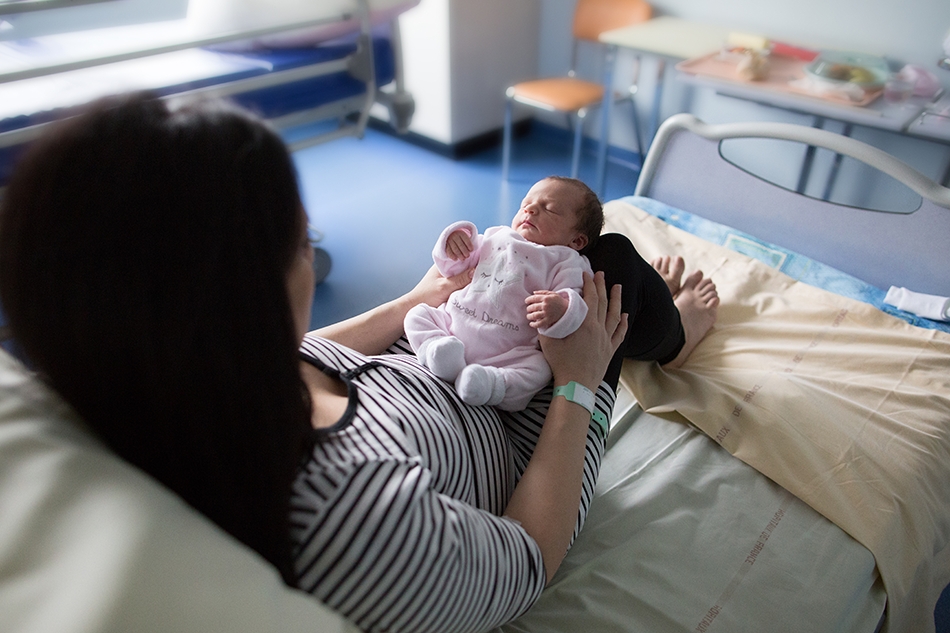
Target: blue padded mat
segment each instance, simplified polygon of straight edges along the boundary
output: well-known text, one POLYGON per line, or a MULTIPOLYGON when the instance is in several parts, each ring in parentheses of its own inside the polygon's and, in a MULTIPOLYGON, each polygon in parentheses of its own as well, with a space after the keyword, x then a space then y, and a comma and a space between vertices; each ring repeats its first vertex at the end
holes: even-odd
MULTIPOLYGON (((286 84, 240 94, 232 98, 237 102, 267 117, 276 117, 364 93, 364 84, 346 73, 335 73, 286 84)), ((242 57, 255 59, 272 64, 275 71, 293 68, 344 57, 355 50, 355 45, 336 45, 307 48, 276 49, 243 53, 242 57)), ((392 82, 395 75, 395 62, 390 39, 378 39, 373 40, 374 63, 378 87, 392 82)))

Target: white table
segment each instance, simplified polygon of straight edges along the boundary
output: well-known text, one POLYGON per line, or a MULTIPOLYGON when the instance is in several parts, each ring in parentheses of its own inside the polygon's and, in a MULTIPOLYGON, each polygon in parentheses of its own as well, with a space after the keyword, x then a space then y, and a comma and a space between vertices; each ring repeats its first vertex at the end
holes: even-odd
MULTIPOLYGON (((907 135, 917 137, 950 145, 950 94, 944 94, 941 98, 927 108, 909 124, 905 131, 907 135)), ((949 160, 940 182, 945 186, 950 186, 950 162, 949 160)))
MULTIPOLYGON (((915 98, 899 103, 890 103, 882 97, 863 107, 843 105, 807 96, 781 93, 756 87, 754 83, 740 83, 684 73, 679 73, 678 78, 685 82, 710 88, 721 94, 790 111, 812 116, 814 127, 822 128, 827 119, 838 121, 844 124, 843 135, 850 136, 854 124, 950 145, 950 101, 944 108, 947 112, 942 116, 933 113, 934 107, 926 99, 915 98)), ((814 152, 810 147, 806 154, 797 189, 802 192, 807 184, 814 152)), ((826 199, 833 184, 841 161, 840 156, 836 156, 825 187, 826 199)), ((946 186, 950 180, 950 162, 939 181, 946 186)))
MULTIPOLYGON (((924 114, 927 103, 920 99, 894 104, 879 98, 867 106, 860 107, 835 103, 818 98, 765 89, 752 82, 735 81, 681 72, 676 77, 688 84, 710 88, 721 94, 812 116, 814 127, 822 127, 828 118, 845 124, 845 134, 849 134, 854 124, 940 142, 950 142, 950 125, 945 125, 924 114)), ((647 138, 651 140, 658 124, 665 60, 679 62, 714 52, 723 46, 732 30, 724 27, 685 20, 669 16, 662 16, 641 24, 604 32, 599 39, 609 45, 608 68, 605 85, 611 86, 614 56, 619 47, 639 54, 650 54, 660 58, 659 74, 652 108, 651 127, 647 138)), ((811 168, 810 156, 806 155, 798 187, 803 190, 811 168)), ((950 164, 942 180, 946 182, 950 176, 950 164)), ((606 145, 600 149, 604 154, 603 163, 606 164, 606 145)), ((834 167, 828 183, 834 182, 834 167)))

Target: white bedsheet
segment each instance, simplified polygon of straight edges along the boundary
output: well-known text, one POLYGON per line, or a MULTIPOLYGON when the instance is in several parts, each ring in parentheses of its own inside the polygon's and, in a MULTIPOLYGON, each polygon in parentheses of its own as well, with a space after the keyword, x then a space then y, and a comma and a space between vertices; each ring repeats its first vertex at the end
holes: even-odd
POLYGON ((796 281, 751 258, 685 233, 626 203, 614 202, 604 206, 609 229, 626 232, 646 260, 661 254, 682 254, 715 279, 722 301, 717 322, 681 369, 666 371, 651 363, 626 362, 622 376, 646 411, 689 420, 729 452, 777 482, 853 536, 874 554, 889 599, 884 633, 934 631, 933 607, 950 579, 950 357, 950 335, 941 331, 918 328, 865 304, 796 281))
POLYGON ((795 497, 730 454, 694 428, 642 412, 637 406, 614 425, 587 523, 549 587, 528 613, 499 631, 550 632, 635 631, 639 633, 803 631, 873 632, 882 615, 886 598, 870 551, 795 497))

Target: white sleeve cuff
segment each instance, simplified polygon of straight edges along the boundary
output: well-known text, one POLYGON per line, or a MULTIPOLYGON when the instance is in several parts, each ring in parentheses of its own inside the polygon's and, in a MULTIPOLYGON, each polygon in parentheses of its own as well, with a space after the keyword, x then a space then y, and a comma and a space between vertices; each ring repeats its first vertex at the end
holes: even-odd
POLYGON ((902 287, 891 286, 883 302, 897 308, 932 320, 943 321, 950 321, 950 298, 914 292, 902 287))
POLYGON ((539 328, 539 334, 552 338, 560 339, 569 335, 578 329, 586 317, 588 310, 586 302, 582 299, 578 293, 572 290, 563 290, 558 293, 568 298, 568 308, 564 315, 556 322, 548 328, 539 328))

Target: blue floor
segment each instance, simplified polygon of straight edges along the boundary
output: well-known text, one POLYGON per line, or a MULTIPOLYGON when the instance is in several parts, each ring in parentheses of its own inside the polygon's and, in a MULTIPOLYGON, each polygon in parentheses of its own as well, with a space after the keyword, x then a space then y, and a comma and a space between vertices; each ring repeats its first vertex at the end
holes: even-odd
MULTIPOLYGON (((316 289, 311 325, 315 328, 358 314, 409 290, 431 265, 431 247, 443 228, 455 220, 468 219, 481 228, 510 222, 522 197, 534 182, 549 174, 569 175, 571 141, 567 135, 538 125, 514 144, 510 183, 501 182, 501 147, 493 147, 462 160, 448 158, 371 128, 362 139, 345 138, 294 153, 305 203, 312 223, 326 235, 320 245, 332 255, 332 271, 316 289)), ((604 200, 633 194, 638 172, 624 165, 608 163, 604 200)), ((950 592, 945 592, 935 612, 936 633, 950 633, 950 592)), ((595 187, 594 159, 592 147, 582 164, 580 178, 595 187)))

